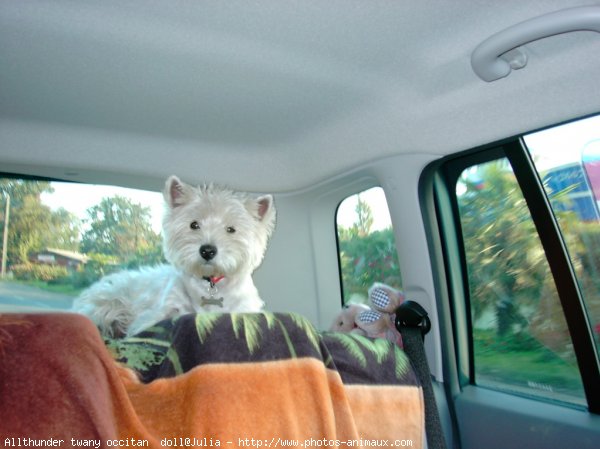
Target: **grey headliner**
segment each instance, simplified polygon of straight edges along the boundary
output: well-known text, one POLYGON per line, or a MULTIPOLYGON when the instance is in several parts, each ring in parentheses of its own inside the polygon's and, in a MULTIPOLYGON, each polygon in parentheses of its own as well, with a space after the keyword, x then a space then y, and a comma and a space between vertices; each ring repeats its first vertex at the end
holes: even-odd
POLYGON ((174 173, 191 182, 216 181, 249 190, 279 192, 300 190, 373 160, 392 155, 418 153, 447 154, 600 110, 600 33, 585 32, 557 36, 525 46, 531 60, 526 68, 492 84, 481 81, 471 70, 469 58, 473 49, 488 36, 520 21, 565 7, 588 5, 590 1, 352 1, 155 1, 2 1, 0 13, 0 169, 72 179, 103 180, 148 186, 174 173))

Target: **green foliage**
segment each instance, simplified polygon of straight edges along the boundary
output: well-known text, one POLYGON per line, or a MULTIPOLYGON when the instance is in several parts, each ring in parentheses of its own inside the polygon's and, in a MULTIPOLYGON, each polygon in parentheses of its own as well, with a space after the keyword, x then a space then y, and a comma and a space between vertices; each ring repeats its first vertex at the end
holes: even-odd
POLYGON ((53 189, 50 183, 45 181, 40 181, 5 178, 0 180, 0 188, 2 203, 0 210, 0 236, 4 232, 7 195, 10 195, 10 203, 7 252, 7 266, 27 264, 30 253, 50 247, 78 251, 80 222, 76 217, 63 209, 53 211, 41 202, 41 193, 51 193, 53 189))
POLYGON ((576 274, 581 292, 593 330, 595 334, 598 348, 600 348, 600 223, 596 222, 584 222, 572 220, 566 225, 560 219, 561 228, 566 241, 568 250, 573 261, 576 274))
MULTIPOLYGON (((574 358, 567 327, 547 260, 524 198, 513 174, 503 160, 476 166, 464 174, 459 182, 463 190, 458 198, 469 279, 471 309, 475 324, 485 314, 493 310, 495 335, 493 340, 480 340, 482 334, 475 332, 474 340, 488 351, 504 353, 535 350, 533 346, 542 344, 567 362, 574 358), (483 180, 474 183, 472 179, 483 180)), ((564 205, 570 202, 568 194, 574 189, 570 186, 560 192, 549 192, 550 200, 556 212, 559 224, 593 323, 600 321, 600 224, 596 222, 584 223, 564 205)))
POLYGON ((152 266, 164 263, 166 262, 162 248, 162 241, 159 235, 153 234, 154 235, 149 235, 145 245, 138 247, 133 255, 124 265, 126 269, 134 269, 143 266, 152 266))
POLYGON ((340 228, 338 235, 344 297, 344 303, 355 295, 359 295, 366 299, 368 290, 374 282, 383 282, 396 288, 401 288, 401 279, 394 235, 392 228, 373 232, 365 235, 357 232, 353 229, 346 229, 340 228))
POLYGON ((368 290, 374 282, 382 282, 399 289, 401 288, 401 279, 394 235, 391 227, 380 231, 371 231, 373 223, 373 215, 370 205, 357 194, 358 198, 355 210, 355 221, 349 229, 338 225, 338 236, 339 252, 344 303, 359 298, 365 302, 368 295, 368 290))
POLYGON ((137 204, 126 198, 118 195, 110 198, 103 198, 99 204, 87 209, 89 229, 82 235, 82 251, 89 253, 95 253, 116 256, 123 263, 136 258, 140 254, 146 251, 151 254, 160 243, 160 238, 153 232, 150 222, 151 216, 149 208, 137 204))
POLYGON ((86 288, 104 276, 113 272, 118 271, 121 267, 118 260, 115 256, 94 253, 90 253, 86 264, 78 270, 71 273, 68 278, 70 283, 77 288, 86 288))
POLYGON ((3 195, 3 204, 1 209, 2 219, 2 232, 4 232, 7 195, 10 195, 10 203, 7 253, 8 264, 28 264, 28 253, 37 248, 41 249, 41 234, 45 228, 44 223, 49 213, 49 208, 41 204, 40 196, 43 191, 51 191, 50 183, 37 181, 27 182, 17 179, 0 179, 0 185, 3 195))
POLYGON ((356 207, 355 209, 357 221, 353 226, 351 232, 362 237, 366 236, 370 233, 373 222, 373 216, 371 208, 358 194, 357 196, 358 198, 356 207))
MULTIPOLYGON (((508 385, 532 393, 532 383, 550 387, 554 392, 575 397, 584 398, 584 393, 580 375, 575 361, 566 360, 544 346, 537 341, 523 334, 513 336, 503 340, 499 340, 496 334, 488 331, 476 331, 474 342, 475 363, 477 374, 477 381, 482 383, 491 382, 495 385, 499 384, 508 385)), ((544 391, 542 395, 547 396, 548 392, 544 391)))
POLYGON ((21 280, 51 282, 59 279, 64 278, 69 274, 66 268, 61 266, 42 265, 26 263, 26 264, 13 265, 11 269, 16 279, 21 280))
MULTIPOLYGON (((475 325, 473 332, 474 357, 477 382, 505 385, 530 394, 540 385, 545 389, 543 395, 547 397, 548 391, 582 397, 581 384, 562 310, 550 270, 533 221, 514 175, 503 160, 477 166, 477 172, 467 171, 460 180, 463 190, 458 199, 468 272, 471 311, 475 325), (477 328, 478 319, 493 311, 493 321, 486 324, 484 329, 477 328), (471 179, 482 180, 472 183, 471 179)), ((580 255, 591 254, 575 231, 579 226, 576 218, 572 212, 560 212, 558 218, 567 244, 577 266, 581 267, 580 255)), ((567 191, 550 193, 553 204, 568 201, 567 191)))
POLYGON ((526 332, 510 333, 500 340, 496 333, 479 329, 475 329, 474 332, 474 341, 478 342, 477 346, 480 353, 493 352, 510 353, 518 351, 535 351, 543 348, 540 342, 527 333, 526 332))
POLYGON ((70 284, 78 289, 86 287, 105 275, 117 270, 136 268, 143 265, 155 265, 164 261, 160 236, 152 231, 150 209, 122 197, 104 198, 101 202, 88 210, 88 229, 82 234, 82 223, 80 219, 65 209, 52 210, 42 202, 42 193, 53 193, 52 183, 44 181, 5 178, 0 180, 0 236, 6 224, 6 198, 10 195, 10 217, 8 226, 7 267, 18 280, 45 281, 57 284, 70 284), (30 264, 30 255, 47 248, 88 252, 89 261, 77 270, 67 270, 61 267, 30 264))
POLYGON ((485 186, 472 182, 466 177, 462 180, 467 191, 459 197, 462 230, 467 262, 472 312, 476 318, 491 307, 495 309, 497 332, 500 337, 513 330, 515 325, 524 325, 526 321, 522 313, 523 307, 536 305, 545 279, 549 276, 549 269, 539 239, 531 238, 537 234, 527 206, 512 172, 506 169, 502 162, 492 162, 479 166, 479 176, 485 180, 485 186))
POLYGON ((48 227, 43 239, 42 244, 44 248, 56 248, 78 252, 79 251, 81 230, 81 220, 74 214, 63 208, 59 208, 51 213, 48 220, 48 227))

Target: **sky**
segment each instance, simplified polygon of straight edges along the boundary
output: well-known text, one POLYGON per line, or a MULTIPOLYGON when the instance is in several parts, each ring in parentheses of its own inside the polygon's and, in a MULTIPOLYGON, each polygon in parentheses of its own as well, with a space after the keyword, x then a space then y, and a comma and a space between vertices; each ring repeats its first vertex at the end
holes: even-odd
MULTIPOLYGON (((538 170, 543 171, 556 166, 576 162, 580 162, 584 151, 588 153, 595 149, 600 149, 600 116, 590 117, 590 118, 570 123, 546 130, 531 134, 525 137, 525 141, 533 156, 538 170)), ((597 152, 600 157, 600 151, 595 151, 597 152)))
POLYGON ((54 190, 53 194, 45 193, 41 195, 42 202, 54 210, 62 207, 71 212, 82 219, 87 217, 86 210, 91 207, 100 203, 104 197, 111 197, 118 195, 129 198, 134 202, 145 206, 150 207, 152 216, 152 228, 156 233, 160 233, 164 202, 162 194, 158 192, 154 192, 110 186, 87 184, 52 182, 52 186, 54 190))
MULTIPOLYGON (((360 193, 360 198, 370 206, 373 216, 373 223, 371 231, 381 230, 391 226, 391 220, 384 191, 379 186, 360 193)), ((350 228, 357 220, 355 209, 358 202, 358 195, 352 195, 344 200, 338 208, 337 219, 337 225, 347 228, 350 228)))

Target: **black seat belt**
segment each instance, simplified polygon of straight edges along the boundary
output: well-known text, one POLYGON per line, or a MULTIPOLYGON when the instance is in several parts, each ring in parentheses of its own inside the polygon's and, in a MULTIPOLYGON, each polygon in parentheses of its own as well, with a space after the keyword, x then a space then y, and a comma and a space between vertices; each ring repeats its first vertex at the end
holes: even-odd
POLYGON ((434 395, 431 375, 424 348, 424 338, 431 328, 431 323, 427 313, 423 307, 414 301, 407 300, 400 305, 396 311, 395 325, 402 336, 404 350, 411 361, 422 384, 425 406, 425 421, 428 449, 446 449, 439 413, 434 395))

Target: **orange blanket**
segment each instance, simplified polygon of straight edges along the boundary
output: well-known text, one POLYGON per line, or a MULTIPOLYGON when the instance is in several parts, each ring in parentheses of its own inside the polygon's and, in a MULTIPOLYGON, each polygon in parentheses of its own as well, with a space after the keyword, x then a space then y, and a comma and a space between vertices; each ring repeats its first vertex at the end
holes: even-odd
POLYGON ((110 352, 91 322, 79 315, 50 314, 46 315, 0 315, 0 440, 7 446, 31 446, 42 441, 54 447, 187 447, 192 446, 263 447, 298 446, 302 447, 394 445, 422 448, 424 406, 420 387, 403 352, 385 340, 376 341, 344 334, 317 334, 305 321, 290 315, 262 314, 256 315, 188 316, 172 322, 168 330, 169 346, 155 336, 142 335, 130 341, 109 342, 110 352), (144 368, 155 377, 145 384, 132 369, 116 362, 115 355, 133 367, 144 359, 144 368), (165 347, 150 363, 139 355, 141 344, 165 347))

